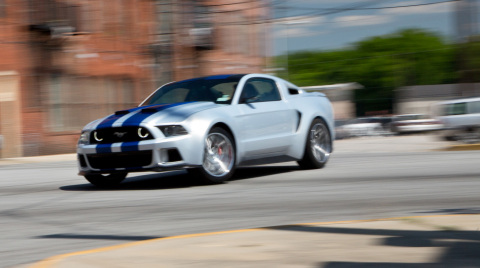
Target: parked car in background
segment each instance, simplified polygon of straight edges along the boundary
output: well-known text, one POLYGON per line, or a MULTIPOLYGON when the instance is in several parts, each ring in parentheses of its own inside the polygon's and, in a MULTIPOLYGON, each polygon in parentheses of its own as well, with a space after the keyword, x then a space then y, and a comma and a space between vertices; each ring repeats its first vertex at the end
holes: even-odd
POLYGON ((356 137, 373 136, 387 135, 389 133, 388 129, 388 125, 391 120, 387 117, 366 117, 362 118, 358 118, 349 120, 337 120, 336 123, 336 128, 335 128, 337 139, 356 137))
POLYGON ((436 105, 436 109, 438 113, 438 119, 444 124, 445 128, 440 135, 447 140, 459 141, 467 143, 475 143, 480 142, 480 97, 475 98, 466 98, 441 102, 436 105))
POLYGON ((335 128, 335 139, 339 140, 343 139, 350 138, 350 136, 347 130, 344 128, 343 127, 346 123, 349 120, 335 120, 335 124, 334 122, 335 128))
POLYGON ((89 182, 97 186, 106 187, 118 184, 131 172, 152 171, 162 171, 176 169, 185 169, 195 178, 208 183, 220 183, 230 179, 238 165, 261 164, 296 160, 301 167, 307 169, 322 168, 327 162, 333 149, 334 127, 332 105, 323 93, 315 92, 309 93, 280 78, 262 74, 235 74, 233 75, 220 75, 196 78, 166 84, 155 91, 137 107, 126 110, 117 111, 113 114, 87 124, 83 129, 77 146, 79 175, 83 175, 89 182))
POLYGON ((442 129, 443 125, 440 121, 436 119, 423 114, 406 114, 394 116, 391 125, 391 131, 396 134, 420 133, 422 132, 437 131, 442 129))

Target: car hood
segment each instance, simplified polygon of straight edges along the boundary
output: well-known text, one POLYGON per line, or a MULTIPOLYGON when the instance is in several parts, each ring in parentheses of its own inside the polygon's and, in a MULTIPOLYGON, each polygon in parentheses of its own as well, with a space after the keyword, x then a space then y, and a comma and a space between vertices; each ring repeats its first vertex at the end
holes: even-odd
POLYGON ((190 116, 201 111, 218 107, 222 105, 209 102, 182 102, 184 103, 164 104, 143 106, 125 110, 118 111, 111 115, 94 121, 85 126, 84 130, 98 129, 99 128, 137 126, 144 124, 149 124, 156 125, 168 123, 175 123, 182 122, 190 116))

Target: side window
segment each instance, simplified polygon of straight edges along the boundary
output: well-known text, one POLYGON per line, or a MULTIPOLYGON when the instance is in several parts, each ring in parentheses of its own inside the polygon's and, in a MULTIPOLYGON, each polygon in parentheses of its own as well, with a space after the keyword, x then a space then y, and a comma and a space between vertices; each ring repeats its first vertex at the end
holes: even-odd
POLYGON ((466 113, 466 103, 452 103, 454 104, 450 104, 447 113, 449 115, 461 115, 466 113))
POLYGON ((469 113, 480 113, 480 101, 474 101, 470 103, 470 106, 469 113))
POLYGON ((273 80, 265 78, 254 78, 247 81, 243 89, 241 96, 241 103, 267 102, 270 101, 280 101, 281 99, 278 88, 273 80))

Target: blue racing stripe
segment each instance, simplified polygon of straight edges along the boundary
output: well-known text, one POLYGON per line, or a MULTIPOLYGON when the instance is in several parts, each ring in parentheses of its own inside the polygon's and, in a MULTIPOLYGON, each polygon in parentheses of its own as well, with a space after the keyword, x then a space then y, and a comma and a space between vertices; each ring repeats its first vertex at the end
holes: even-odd
MULTIPOLYGON (((164 110, 171 107, 178 106, 189 102, 184 103, 164 104, 151 105, 133 108, 125 111, 125 113, 114 114, 109 116, 102 121, 96 128, 97 129, 107 128, 112 127, 115 122, 122 117, 142 109, 153 109, 157 112, 164 110)), ((156 113, 145 113, 139 112, 126 119, 122 124, 122 126, 138 126, 147 118, 155 114, 156 113)), ((139 151, 138 146, 139 142, 126 142, 121 145, 121 152, 139 151)), ((112 153, 111 144, 97 144, 95 148, 97 153, 112 153)))
POLYGON ((197 80, 199 80, 202 78, 193 78, 189 79, 183 80, 176 82, 175 82, 171 84, 178 83, 189 82, 197 80))
MULTIPOLYGON (((131 112, 132 111, 128 110, 130 112, 123 114, 115 114, 111 115, 106 118, 98 125, 97 125, 96 129, 107 128, 112 127, 112 126, 117 120, 131 112)), ((96 149, 96 153, 110 153, 112 152, 111 148, 111 144, 97 144, 95 148, 96 149)))
MULTIPOLYGON (((151 105, 149 106, 137 107, 127 110, 125 110, 125 113, 113 114, 104 119, 102 122, 97 125, 96 129, 108 128, 113 126, 114 123, 119 119, 133 112, 146 108, 154 108, 164 106, 162 105, 151 105)), ((110 153, 112 152, 111 148, 111 144, 98 144, 96 147, 96 152, 99 153, 110 153)))
POLYGON ((111 145, 112 144, 98 144, 96 147, 96 153, 110 153, 112 152, 111 145))
POLYGON ((139 141, 135 141, 131 142, 126 142, 122 143, 121 148, 121 152, 128 152, 139 151, 139 141))
POLYGON ((124 116, 125 114, 118 115, 114 114, 113 114, 104 119, 101 123, 98 124, 96 128, 98 129, 101 128, 107 128, 112 126, 114 122, 124 116))
MULTIPOLYGON (((138 126, 146 119, 151 116, 157 114, 155 113, 144 113, 140 112, 132 116, 123 122, 122 126, 138 126)), ((140 107, 143 109, 155 109, 157 113, 158 112, 162 111, 169 108, 185 104, 190 102, 184 102, 180 103, 167 104, 157 105, 140 107)))
POLYGON ((210 76, 205 78, 205 80, 210 80, 221 79, 225 79, 233 75, 216 75, 214 76, 210 76))
POLYGON ((137 107, 131 109, 119 111, 114 114, 111 115, 104 119, 96 128, 96 129, 107 128, 112 127, 112 126, 115 122, 117 120, 124 116, 136 111, 147 108, 155 108, 164 106, 165 104, 158 105, 157 103, 157 105, 153 105, 137 107))

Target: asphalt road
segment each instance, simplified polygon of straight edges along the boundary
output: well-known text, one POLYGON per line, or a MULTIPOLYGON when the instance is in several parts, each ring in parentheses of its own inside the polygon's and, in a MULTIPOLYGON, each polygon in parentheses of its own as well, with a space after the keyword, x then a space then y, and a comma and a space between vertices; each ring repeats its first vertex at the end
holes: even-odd
POLYGON ((175 235, 309 222, 351 220, 433 214, 480 213, 480 151, 450 152, 434 151, 436 144, 423 141, 424 137, 391 137, 342 141, 337 143, 336 151, 325 169, 304 171, 299 169, 294 162, 267 166, 240 168, 233 180, 223 185, 204 186, 192 184, 183 172, 173 172, 161 174, 133 174, 118 189, 108 190, 96 189, 76 174, 76 164, 72 161, 9 165, 0 165, 0 267, 9 267, 32 262, 54 255, 129 242, 175 235))

